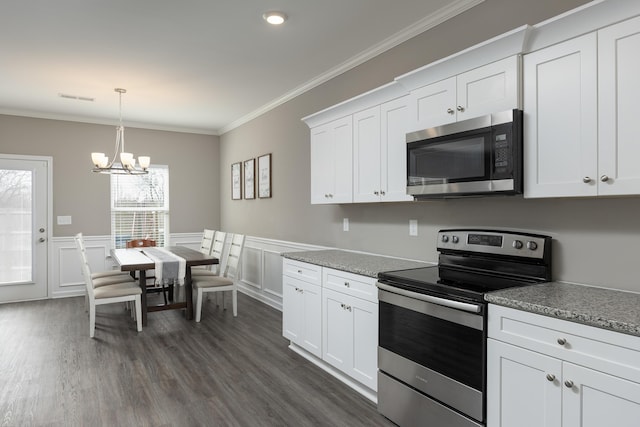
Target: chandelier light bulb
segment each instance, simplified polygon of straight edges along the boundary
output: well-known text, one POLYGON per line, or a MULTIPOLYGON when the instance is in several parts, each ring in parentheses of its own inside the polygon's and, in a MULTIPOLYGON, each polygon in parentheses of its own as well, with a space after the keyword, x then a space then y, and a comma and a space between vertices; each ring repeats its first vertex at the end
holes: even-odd
POLYGON ((150 157, 148 156, 139 156, 138 158, 139 166, 144 170, 148 169, 150 165, 150 157))

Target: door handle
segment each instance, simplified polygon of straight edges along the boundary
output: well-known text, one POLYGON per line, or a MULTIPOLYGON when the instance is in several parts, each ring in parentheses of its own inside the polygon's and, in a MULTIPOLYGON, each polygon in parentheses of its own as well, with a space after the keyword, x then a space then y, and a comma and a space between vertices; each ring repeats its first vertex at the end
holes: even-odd
POLYGON ((41 243, 45 242, 46 240, 46 239, 41 237, 38 241, 41 243))

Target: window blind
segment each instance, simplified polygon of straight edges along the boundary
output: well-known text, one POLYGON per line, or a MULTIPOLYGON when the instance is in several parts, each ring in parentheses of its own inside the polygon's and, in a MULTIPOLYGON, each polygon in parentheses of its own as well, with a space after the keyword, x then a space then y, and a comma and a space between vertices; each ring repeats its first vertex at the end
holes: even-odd
POLYGON ((111 230, 112 244, 114 248, 121 248, 126 247, 126 242, 135 239, 154 239, 159 247, 168 243, 169 231, 169 172, 167 166, 151 166, 147 175, 111 175, 111 230))

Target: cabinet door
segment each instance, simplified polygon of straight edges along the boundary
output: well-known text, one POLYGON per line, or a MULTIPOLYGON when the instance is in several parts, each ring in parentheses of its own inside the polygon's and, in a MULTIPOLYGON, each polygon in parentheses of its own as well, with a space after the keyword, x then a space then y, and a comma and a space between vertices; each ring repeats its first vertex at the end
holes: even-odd
POLYGON ((335 149, 334 168, 335 184, 331 199, 331 203, 351 203, 353 200, 353 180, 352 176, 353 168, 353 146, 352 117, 350 116, 333 122, 333 130, 335 149))
POLYGON ((311 129, 311 204, 340 203, 350 203, 352 199, 352 117, 348 116, 318 127, 311 129))
POLYGON ((302 339, 303 317, 303 312, 304 308, 302 298, 302 288, 301 281, 287 276, 283 276, 283 336, 291 341, 295 343, 300 343, 302 339))
POLYGON ((563 365, 564 379, 562 400, 563 404, 563 427, 597 427, 604 426, 627 427, 637 427, 640 423, 640 384, 566 362, 563 365))
POLYGON ((380 169, 381 173, 381 201, 410 201, 414 198, 406 193, 406 188, 407 179, 406 174, 407 157, 406 152, 406 136, 409 120, 409 95, 383 104, 380 109, 381 159, 380 169))
POLYGON ((520 60, 518 56, 512 56, 477 68, 457 76, 456 103, 455 107, 458 121, 498 112, 510 110, 519 107, 519 64, 520 60))
POLYGON ((310 144, 310 149, 311 159, 310 163, 311 171, 311 204, 319 204, 332 203, 328 196, 334 191, 335 185, 334 159, 336 155, 334 145, 332 141, 332 130, 330 125, 324 125, 311 129, 310 144))
POLYGON ((321 307, 321 287, 287 276, 283 276, 283 336, 318 357, 322 357, 321 345, 322 341, 322 325, 321 318, 322 314, 321 307))
POLYGON ((596 34, 589 34, 524 56, 524 175, 524 197, 560 197, 597 195, 597 83, 596 34))
POLYGON ((487 427, 561 427, 561 407, 562 391, 560 382, 562 373, 562 362, 557 359, 491 339, 489 339, 487 353, 487 427))
POLYGON ((303 325, 302 329, 301 346, 320 359, 322 356, 322 310, 321 287, 306 283, 303 283, 302 302, 303 309, 302 320, 303 325))
POLYGON ((353 169, 354 173, 353 184, 353 198, 354 202, 375 202, 380 200, 381 180, 381 162, 380 107, 376 106, 353 115, 353 140, 354 162, 353 169))
POLYGON ((429 85, 411 92, 410 99, 409 116, 409 126, 411 131, 419 130, 432 127, 454 122, 456 121, 456 78, 454 77, 429 85))
POLYGON ((352 313, 347 310, 345 301, 346 295, 326 289, 323 289, 323 313, 322 317, 323 327, 323 359, 328 363, 344 372, 350 372, 353 349, 353 343, 352 339, 353 331, 353 326, 352 313))
POLYGON ((613 195, 640 194, 640 147, 637 122, 640 115, 640 108, 638 102, 640 92, 640 18, 635 18, 598 31, 599 127, 599 170, 598 183, 600 195, 613 195))
POLYGON ((347 309, 352 315, 353 333, 352 338, 353 342, 352 365, 351 376, 363 384, 374 390, 377 390, 377 358, 378 336, 378 304, 352 297, 347 300, 348 305, 347 309))

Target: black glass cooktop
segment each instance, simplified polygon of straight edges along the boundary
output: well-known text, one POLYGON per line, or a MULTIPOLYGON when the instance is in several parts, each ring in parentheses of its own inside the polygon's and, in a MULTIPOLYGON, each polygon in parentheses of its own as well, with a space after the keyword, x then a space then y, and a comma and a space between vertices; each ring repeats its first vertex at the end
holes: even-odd
POLYGON ((455 297, 476 302, 483 302, 485 293, 496 290, 539 283, 540 281, 506 275, 498 275, 485 271, 474 271, 436 266, 422 268, 384 272, 378 275, 380 282, 411 291, 424 294, 434 294, 445 297, 455 297))

